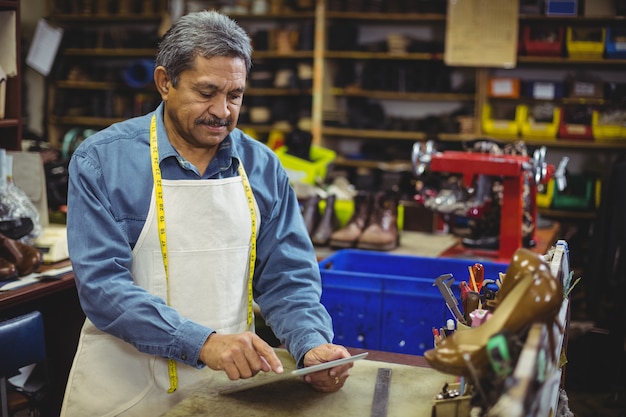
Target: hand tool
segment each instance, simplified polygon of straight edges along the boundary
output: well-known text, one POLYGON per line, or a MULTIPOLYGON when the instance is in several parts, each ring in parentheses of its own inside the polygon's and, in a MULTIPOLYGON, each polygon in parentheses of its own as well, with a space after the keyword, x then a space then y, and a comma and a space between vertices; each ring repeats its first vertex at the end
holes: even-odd
POLYGON ((458 306, 458 302, 456 298, 452 292, 450 288, 454 281, 453 274, 444 274, 437 277, 433 285, 438 287, 445 301, 448 308, 455 318, 461 323, 466 324, 466 321, 458 306))
POLYGON ((391 373, 393 371, 389 368, 379 368, 378 370, 371 412, 370 417, 387 417, 387 409, 389 397, 389 389, 391 378, 391 373))

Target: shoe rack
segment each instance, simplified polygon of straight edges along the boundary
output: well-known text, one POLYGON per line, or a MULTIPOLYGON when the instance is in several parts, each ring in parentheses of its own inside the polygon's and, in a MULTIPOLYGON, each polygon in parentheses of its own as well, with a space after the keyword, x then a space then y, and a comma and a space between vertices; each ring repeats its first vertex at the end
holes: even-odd
POLYGON ((81 1, 53 0, 48 3, 50 23, 64 28, 64 36, 53 68, 49 77, 47 91, 47 134, 51 143, 61 148, 64 141, 69 143, 81 140, 92 131, 101 129, 113 123, 149 112, 161 101, 152 82, 152 71, 158 38, 158 31, 167 5, 165 0, 151 1, 144 0, 116 1, 105 0, 81 1))
MULTIPOLYGON (((538 100, 490 96, 490 80, 496 76, 528 78, 539 73, 554 76, 571 72, 582 72, 606 76, 608 81, 620 81, 626 59, 578 58, 567 56, 529 56, 520 50, 515 69, 501 69, 445 66, 443 57, 446 23, 446 0, 401 1, 347 0, 268 0, 215 3, 236 5, 220 7, 248 30, 254 41, 253 69, 239 126, 265 142, 275 132, 287 132, 295 124, 313 134, 313 143, 337 151, 336 166, 354 170, 362 168, 393 172, 411 173, 410 155, 413 142, 432 139, 449 148, 458 148, 465 141, 486 137, 506 142, 522 139, 531 146, 544 146, 566 152, 573 150, 606 158, 626 148, 625 135, 607 140, 556 139, 487 131, 482 122, 488 105, 500 103, 533 105, 538 100)), ((166 9, 165 1, 87 1, 51 0, 50 19, 75 33, 73 44, 62 45, 57 73, 51 78, 48 99, 48 137, 57 145, 71 127, 101 128, 152 106, 153 87, 129 88, 114 70, 108 73, 102 69, 133 59, 154 57, 154 43, 150 37, 133 37, 111 47, 107 32, 112 26, 127 34, 136 25, 150 26, 153 35, 160 21, 160 12, 166 9), (123 4, 135 11, 101 10, 123 4), (132 45, 137 38, 145 39, 148 45, 132 45), (91 64, 91 70, 81 72, 81 63, 91 64)), ((529 24, 626 27, 621 17, 551 17, 520 14, 519 27, 529 24)), ((622 99, 574 98, 549 100, 554 104, 583 104, 597 107, 624 106, 622 99)))
MULTIPOLYGON (((0 13, 7 17, 10 13, 15 13, 15 26, 16 32, 14 37, 17 71, 17 75, 12 76, 7 78, 5 82, 0 83, 0 126, 0 147, 9 150, 21 150, 22 126, 22 74, 20 58, 21 56, 21 44, 20 39, 21 35, 20 24, 20 0, 0 0, 0 13)), ((7 33, 0 31, 0 36, 11 36, 7 33)))

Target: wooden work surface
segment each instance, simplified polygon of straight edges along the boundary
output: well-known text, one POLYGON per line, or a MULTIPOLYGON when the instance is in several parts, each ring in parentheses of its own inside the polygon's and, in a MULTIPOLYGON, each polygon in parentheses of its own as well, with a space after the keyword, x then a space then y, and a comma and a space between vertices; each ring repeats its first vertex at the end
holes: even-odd
MULTIPOLYGON (((0 292, 0 312, 23 305, 30 302, 39 300, 66 290, 75 288, 74 273, 68 273, 58 279, 42 281, 7 291, 0 292)), ((38 272, 45 272, 46 270, 59 268, 70 265, 69 259, 58 263, 48 265, 44 265, 38 269, 38 272)))
MULTIPOLYGON (((278 417, 298 415, 304 417, 334 416, 351 417, 370 416, 378 368, 391 368, 391 380, 389 388, 388 417, 431 417, 433 399, 446 382, 454 382, 454 377, 440 373, 430 368, 418 365, 426 362, 421 357, 381 352, 370 352, 369 358, 355 362, 350 372, 350 376, 343 388, 336 393, 326 394, 317 392, 298 379, 281 381, 228 395, 219 395, 218 390, 223 387, 243 383, 240 381, 232 382, 221 372, 211 373, 211 377, 197 385, 193 393, 162 415, 162 417, 185 417, 215 415, 257 417, 267 416, 278 417)), ((286 370, 295 369, 295 362, 284 350, 277 350, 286 370)), ((353 355, 364 351, 353 349, 353 355)), ((254 378, 264 378, 262 372, 254 378)))

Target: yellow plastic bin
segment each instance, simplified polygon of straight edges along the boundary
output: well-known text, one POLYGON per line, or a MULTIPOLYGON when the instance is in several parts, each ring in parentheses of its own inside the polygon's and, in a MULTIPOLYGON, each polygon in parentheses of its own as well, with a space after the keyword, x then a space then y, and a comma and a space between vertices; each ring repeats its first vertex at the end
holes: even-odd
POLYGON ((540 190, 537 191, 536 198, 536 206, 539 208, 549 208, 551 207, 554 194, 555 184, 555 179, 550 179, 547 184, 543 185, 540 190))
POLYGON ((573 27, 567 27, 566 38, 566 47, 570 58, 594 58, 601 59, 604 53, 606 36, 606 28, 573 27))
POLYGON ((336 152, 316 145, 312 145, 310 151, 310 161, 305 160, 294 156, 287 153, 288 147, 282 146, 275 150, 283 166, 287 172, 292 183, 299 182, 314 184, 319 181, 324 181, 326 177, 328 166, 336 159, 336 152))
POLYGON ((524 115, 521 105, 517 105, 512 109, 505 109, 510 111, 509 118, 502 118, 496 114, 496 109, 493 108, 491 104, 484 104, 481 118, 483 133, 515 138, 519 136, 524 115))
POLYGON ((522 138, 535 139, 555 140, 558 132, 560 120, 560 108, 555 106, 552 111, 552 117, 551 121, 537 121, 533 114, 533 108, 524 105, 520 105, 520 111, 522 114, 523 121, 521 127, 522 138))
POLYGON ((596 140, 602 140, 621 139, 625 137, 626 129, 626 120, 613 120, 609 123, 600 111, 594 110, 592 114, 592 129, 593 135, 596 140))

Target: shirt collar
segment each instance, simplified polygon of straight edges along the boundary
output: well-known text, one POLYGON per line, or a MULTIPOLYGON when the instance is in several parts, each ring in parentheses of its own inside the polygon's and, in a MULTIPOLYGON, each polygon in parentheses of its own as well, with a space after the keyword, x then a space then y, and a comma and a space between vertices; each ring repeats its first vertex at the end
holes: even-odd
MULTIPOLYGON (((238 169, 239 159, 235 146, 233 146, 233 136, 238 134, 240 130, 236 129, 228 135, 220 145, 216 154, 205 175, 209 177, 219 173, 228 171, 233 172, 238 169)), ((163 119, 164 105, 162 101, 156 110, 157 134, 157 142, 159 150, 159 164, 166 158, 173 157, 177 159, 182 166, 184 160, 177 150, 173 147, 168 138, 163 119)))

